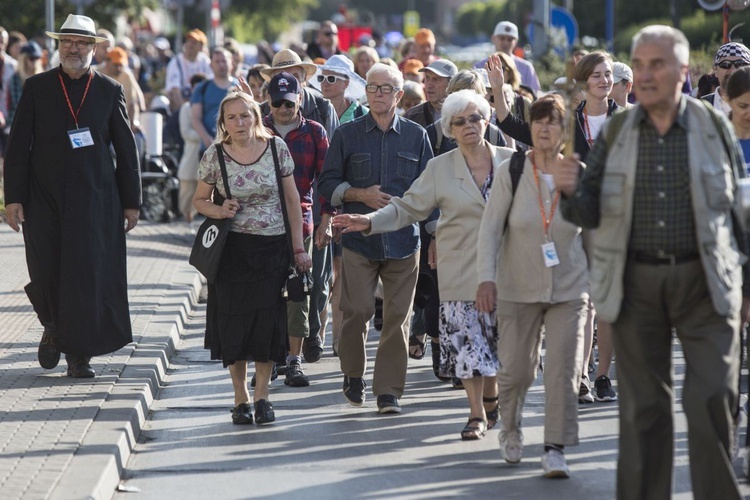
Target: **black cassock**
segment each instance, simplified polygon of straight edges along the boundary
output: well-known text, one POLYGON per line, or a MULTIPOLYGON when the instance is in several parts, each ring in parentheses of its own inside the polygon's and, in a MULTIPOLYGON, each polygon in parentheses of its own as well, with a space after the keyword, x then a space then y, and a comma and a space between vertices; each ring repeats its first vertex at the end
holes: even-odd
POLYGON ((5 204, 22 203, 25 217, 23 229, 30 280, 25 290, 42 324, 56 326, 60 351, 81 356, 95 356, 115 351, 132 341, 132 334, 127 293, 126 250, 123 208, 139 208, 141 199, 140 171, 134 138, 130 129, 122 87, 112 79, 94 72, 78 118, 78 127, 89 129, 94 142, 92 146, 73 149, 68 132, 77 128, 60 81, 61 75, 74 113, 80 106, 91 72, 74 81, 55 67, 26 81, 11 130, 5 157, 5 204), (110 153, 110 143, 114 148, 117 158, 116 166, 110 153))

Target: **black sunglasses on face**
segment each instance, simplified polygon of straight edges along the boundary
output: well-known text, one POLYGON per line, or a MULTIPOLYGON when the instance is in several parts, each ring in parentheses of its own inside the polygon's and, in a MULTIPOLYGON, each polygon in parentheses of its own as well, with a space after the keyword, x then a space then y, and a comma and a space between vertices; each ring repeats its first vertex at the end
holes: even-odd
POLYGON ((741 59, 732 61, 728 60, 723 60, 716 64, 716 66, 722 69, 727 70, 733 67, 738 68, 744 67, 750 65, 745 61, 741 59))
POLYGON ((284 106, 288 109, 291 109, 295 107, 296 103, 291 101, 284 100, 280 101, 272 102, 272 107, 277 108, 284 106))

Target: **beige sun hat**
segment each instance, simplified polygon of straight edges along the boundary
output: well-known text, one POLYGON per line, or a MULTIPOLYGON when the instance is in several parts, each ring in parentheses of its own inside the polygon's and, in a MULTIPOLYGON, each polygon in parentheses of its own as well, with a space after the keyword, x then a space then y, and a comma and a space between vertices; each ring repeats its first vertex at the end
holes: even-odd
POLYGON ((291 68, 296 67, 300 67, 304 69, 306 73, 306 77, 305 81, 314 75, 317 71, 317 67, 314 63, 303 62, 297 53, 289 49, 283 49, 274 56, 271 67, 261 70, 261 75, 265 81, 270 81, 273 75, 273 73, 279 70, 287 71, 291 68))
POLYGON ((97 43, 107 41, 107 39, 99 36, 97 37, 95 24, 91 18, 85 16, 69 14, 62 26, 59 32, 55 32, 45 31, 46 35, 52 38, 59 40, 61 36, 72 35, 93 38, 97 43))

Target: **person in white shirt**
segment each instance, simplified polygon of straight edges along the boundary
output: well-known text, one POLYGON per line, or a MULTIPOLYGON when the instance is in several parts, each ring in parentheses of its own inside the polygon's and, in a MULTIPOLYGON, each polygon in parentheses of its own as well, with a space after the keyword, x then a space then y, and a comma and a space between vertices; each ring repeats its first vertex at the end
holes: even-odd
POLYGON ((186 34, 182 52, 174 56, 167 65, 165 90, 170 101, 170 110, 175 113, 181 105, 189 99, 191 93, 190 86, 190 78, 197 73, 204 73, 210 80, 214 76, 210 64, 210 59, 203 50, 207 45, 207 37, 201 30, 193 29, 186 34))

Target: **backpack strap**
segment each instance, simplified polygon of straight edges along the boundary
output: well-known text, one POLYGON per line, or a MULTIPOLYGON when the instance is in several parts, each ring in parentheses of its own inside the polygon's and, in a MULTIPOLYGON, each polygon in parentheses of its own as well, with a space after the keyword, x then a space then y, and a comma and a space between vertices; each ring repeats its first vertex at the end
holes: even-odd
POLYGON ((433 155, 437 157, 440 153, 440 150, 444 135, 443 136, 442 124, 438 124, 434 127, 436 134, 436 138, 435 145, 433 149, 433 155))

